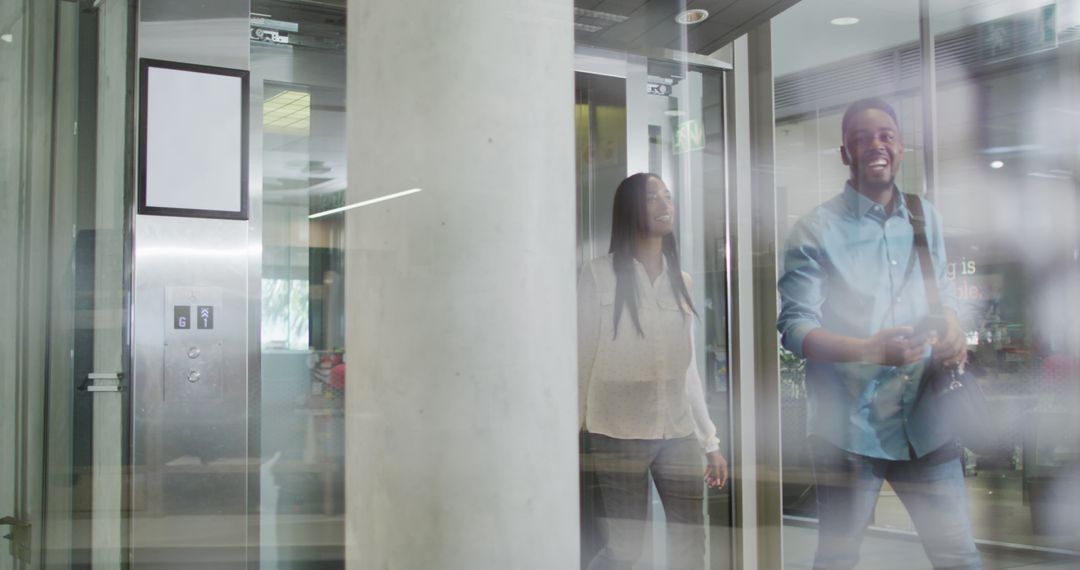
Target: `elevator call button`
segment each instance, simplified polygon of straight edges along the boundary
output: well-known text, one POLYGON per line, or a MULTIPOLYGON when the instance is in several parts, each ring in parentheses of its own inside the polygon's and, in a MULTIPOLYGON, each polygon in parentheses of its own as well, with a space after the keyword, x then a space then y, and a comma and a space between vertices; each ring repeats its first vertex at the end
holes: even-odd
POLYGON ((190 306, 184 305, 175 305, 173 308, 173 317, 174 329, 190 329, 190 306))

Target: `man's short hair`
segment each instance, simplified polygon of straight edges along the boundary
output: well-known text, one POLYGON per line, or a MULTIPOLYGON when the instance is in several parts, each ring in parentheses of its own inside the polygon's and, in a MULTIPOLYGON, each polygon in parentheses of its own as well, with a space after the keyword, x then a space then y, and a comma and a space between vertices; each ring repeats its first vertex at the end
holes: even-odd
POLYGON ((871 109, 876 109, 884 112, 890 116, 899 128, 899 122, 897 114, 891 105, 884 100, 879 98, 866 98, 854 102, 847 107, 842 119, 842 144, 846 144, 846 136, 851 121, 855 115, 864 111, 871 109))

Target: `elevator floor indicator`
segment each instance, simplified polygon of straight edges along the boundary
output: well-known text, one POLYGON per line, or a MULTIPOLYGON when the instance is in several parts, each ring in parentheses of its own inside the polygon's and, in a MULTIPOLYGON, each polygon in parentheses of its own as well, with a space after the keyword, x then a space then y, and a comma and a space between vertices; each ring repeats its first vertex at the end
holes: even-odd
POLYGON ((214 310, 213 306, 201 305, 197 307, 197 329, 214 329, 214 310))

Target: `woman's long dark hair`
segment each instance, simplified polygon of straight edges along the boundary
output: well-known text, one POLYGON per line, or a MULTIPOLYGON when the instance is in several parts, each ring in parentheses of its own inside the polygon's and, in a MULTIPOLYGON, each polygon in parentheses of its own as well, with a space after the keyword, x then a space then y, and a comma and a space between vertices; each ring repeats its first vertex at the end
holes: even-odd
MULTIPOLYGON (((651 178, 661 181, 660 177, 651 173, 637 173, 623 180, 616 190, 613 207, 611 242, 609 251, 612 255, 616 282, 614 305, 614 331, 613 338, 617 337, 618 329, 624 307, 628 307, 631 318, 639 334, 644 336, 639 317, 634 261, 634 256, 638 242, 646 236, 648 225, 646 206, 646 185, 651 178)), ((669 280, 678 302, 685 305, 692 313, 697 314, 683 279, 677 243, 673 232, 662 238, 662 250, 667 262, 669 280)))

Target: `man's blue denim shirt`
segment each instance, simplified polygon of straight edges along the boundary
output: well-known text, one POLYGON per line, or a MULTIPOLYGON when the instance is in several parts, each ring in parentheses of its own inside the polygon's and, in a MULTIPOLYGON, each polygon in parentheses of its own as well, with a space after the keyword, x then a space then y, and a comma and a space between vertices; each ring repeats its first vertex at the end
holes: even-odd
MULTIPOLYGON (((784 347, 803 358, 803 341, 809 332, 820 326, 833 333, 867 339, 881 329, 916 324, 929 313, 926 293, 907 209, 897 190, 894 211, 887 218, 883 207, 857 192, 849 182, 842 193, 821 205, 797 222, 789 237, 778 284, 781 304, 778 326, 784 347)), ((925 361, 901 367, 861 363, 807 362, 808 432, 853 453, 883 459, 904 460, 929 454, 951 440, 935 419, 913 404, 929 357, 925 361)), ((956 298, 953 284, 946 276, 947 265, 940 213, 923 199, 929 245, 944 306, 956 311, 956 298)))

